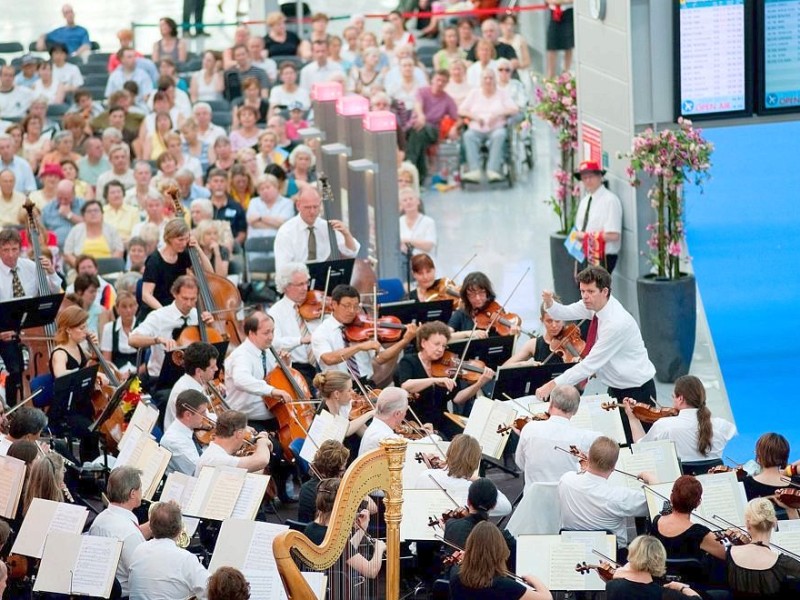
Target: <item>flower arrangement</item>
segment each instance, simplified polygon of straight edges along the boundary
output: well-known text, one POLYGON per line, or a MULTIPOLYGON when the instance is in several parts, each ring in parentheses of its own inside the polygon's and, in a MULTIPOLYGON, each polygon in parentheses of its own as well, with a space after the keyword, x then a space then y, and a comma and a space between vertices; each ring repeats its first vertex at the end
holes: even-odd
POLYGON ((140 401, 142 396, 141 383, 138 377, 134 377, 133 380, 123 394, 121 400, 120 404, 124 417, 123 433, 124 432, 132 418, 136 408, 140 401))
POLYGON ((657 277, 673 280, 680 278, 680 262, 684 234, 682 185, 688 181, 700 186, 710 175, 710 157, 714 149, 713 144, 702 137, 702 130, 694 128, 691 121, 679 117, 677 129, 666 129, 656 132, 649 128, 634 138, 631 152, 618 154, 618 158, 628 158, 630 162, 627 172, 631 185, 638 186, 641 182, 637 174, 642 171, 656 180, 647 194, 655 213, 656 220, 646 228, 651 234, 648 244, 651 251, 650 260, 655 268, 657 277))
POLYGON ((580 196, 580 185, 573 179, 578 145, 578 126, 576 84, 574 77, 567 72, 553 79, 544 79, 536 91, 537 104, 534 108, 535 114, 548 123, 555 130, 560 151, 560 164, 554 174, 556 185, 556 194, 547 200, 552 207, 560 222, 560 233, 566 235, 573 229, 580 196))

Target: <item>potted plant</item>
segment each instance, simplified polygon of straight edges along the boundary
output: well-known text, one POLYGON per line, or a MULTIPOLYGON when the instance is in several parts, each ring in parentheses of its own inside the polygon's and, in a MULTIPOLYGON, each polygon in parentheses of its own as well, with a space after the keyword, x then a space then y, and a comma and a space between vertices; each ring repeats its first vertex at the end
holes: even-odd
POLYGON ((535 114, 548 123, 555 130, 560 154, 560 163, 554 174, 556 185, 555 195, 547 200, 559 220, 559 230, 550 237, 550 250, 555 292, 567 303, 576 301, 580 298, 574 279, 574 260, 564 247, 566 237, 573 227, 580 197, 580 185, 573 179, 576 163, 576 153, 578 146, 578 121, 575 78, 570 74, 565 73, 553 79, 544 79, 536 91, 536 99, 535 114))
POLYGON ((657 131, 647 129, 633 139, 631 152, 619 156, 631 160, 627 170, 631 185, 640 185, 640 173, 646 174, 653 182, 648 192, 648 198, 655 214, 655 221, 646 228, 650 233, 648 244, 653 272, 637 279, 638 300, 642 334, 651 359, 656 367, 656 376, 660 381, 671 382, 688 373, 695 344, 696 316, 696 284, 694 276, 681 270, 681 261, 689 258, 683 256, 685 230, 683 217, 684 209, 683 186, 687 183, 701 185, 710 175, 710 158, 714 146, 704 138, 700 129, 695 129, 689 120, 678 118, 678 128, 657 131))

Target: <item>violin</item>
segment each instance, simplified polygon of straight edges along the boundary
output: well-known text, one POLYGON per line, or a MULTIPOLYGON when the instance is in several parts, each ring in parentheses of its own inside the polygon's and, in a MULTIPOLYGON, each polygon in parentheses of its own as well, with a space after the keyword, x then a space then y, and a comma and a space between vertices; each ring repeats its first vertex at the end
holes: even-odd
POLYGON ((578 326, 574 324, 570 324, 565 326, 559 334, 549 344, 549 348, 551 353, 542 363, 547 363, 552 356, 558 355, 564 363, 574 363, 579 361, 585 348, 585 342, 581 337, 580 330, 578 326))
POLYGON ((707 474, 714 474, 730 472, 736 472, 737 481, 742 482, 748 475, 744 468, 740 465, 735 467, 731 467, 724 465, 719 465, 709 469, 707 474))
MULTIPOLYGON (((679 414, 678 408, 670 407, 653 407, 641 402, 635 402, 632 408, 634 415, 640 422, 647 423, 653 423, 658 420, 665 417, 673 417, 679 414)), ((604 402, 600 404, 604 410, 625 409, 625 404, 613 402, 604 402)))
POLYGON ((460 565, 463 558, 463 551, 457 550, 451 554, 443 558, 442 561, 443 565, 450 567, 456 565, 460 565))
POLYGON ((363 315, 357 315, 353 322, 345 327, 344 334, 347 340, 351 343, 360 343, 372 339, 377 335, 378 342, 383 343, 395 343, 401 339, 406 328, 397 316, 388 316, 380 317, 377 322, 363 315))
POLYGON ((445 351, 440 359, 431 363, 431 375, 434 377, 445 377, 452 378, 458 373, 458 377, 470 383, 477 382, 486 369, 486 364, 479 360, 469 360, 461 361, 460 357, 455 353, 450 351, 445 351))
POLYGON ((592 564, 588 564, 584 561, 576 565, 575 570, 579 573, 584 574, 588 574, 590 571, 595 570, 602 581, 607 582, 612 580, 617 569, 609 563, 601 561, 599 565, 592 564))
POLYGON ((6 563, 8 574, 8 578, 13 580, 22 581, 29 579, 30 567, 30 562, 28 557, 17 554, 9 554, 6 563))
POLYGON ((792 509, 800 509, 800 489, 791 487, 787 488, 781 488, 775 491, 774 497, 776 500, 785 506, 792 509))
POLYGON ((430 435, 430 432, 423 428, 416 428, 408 423, 402 423, 394 429, 395 433, 409 440, 413 441, 422 439, 430 435))
POLYGON ((732 529, 718 530, 713 532, 716 540, 720 542, 720 543, 727 542, 734 546, 747 545, 752 541, 748 533, 738 529, 732 529))
MULTIPOLYGON (((495 329, 497 335, 503 336, 512 335, 511 329, 515 327, 520 328, 522 325, 522 320, 519 315, 505 311, 497 301, 493 300, 480 309, 474 312, 473 319, 479 329, 487 330, 491 328, 495 329)), ((527 336, 533 334, 526 332, 527 336)))
POLYGON ((427 302, 445 300, 450 300, 453 304, 454 311, 460 307, 460 287, 455 284, 455 282, 447 278, 440 278, 435 281, 433 286, 428 289, 424 298, 418 298, 422 302, 427 302))
POLYGON ((514 429, 520 430, 527 424, 532 421, 545 421, 549 419, 551 415, 547 412, 527 416, 519 417, 514 420, 513 424, 499 424, 496 432, 501 435, 505 435, 509 433, 514 429))
POLYGON ((373 389, 368 392, 371 398, 367 398, 352 389, 351 393, 350 410, 349 419, 354 420, 375 409, 374 402, 381 390, 377 389, 373 389))
POLYGON ((415 453, 415 459, 418 463, 425 464, 428 469, 446 469, 447 465, 446 460, 439 456, 434 454, 419 452, 415 453))
POLYGON ((441 513, 441 517, 437 518, 434 516, 429 517, 428 526, 431 527, 442 527, 449 519, 458 519, 467 517, 470 513, 468 507, 462 506, 441 513))
POLYGON ((312 321, 320 319, 324 313, 332 313, 332 301, 330 296, 326 296, 323 291, 315 290, 308 290, 304 302, 300 305, 298 309, 301 316, 305 321, 312 321))

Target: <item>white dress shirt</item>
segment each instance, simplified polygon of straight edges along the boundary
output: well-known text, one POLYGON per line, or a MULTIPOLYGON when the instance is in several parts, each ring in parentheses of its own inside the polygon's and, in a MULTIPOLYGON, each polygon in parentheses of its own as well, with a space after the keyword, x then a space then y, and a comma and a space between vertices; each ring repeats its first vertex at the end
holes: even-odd
MULTIPOLYGON (((316 367, 316 360, 310 361, 309 356, 310 344, 302 345, 300 341, 302 336, 298 319, 298 307, 288 296, 284 296, 268 310, 268 314, 274 319, 275 327, 275 332, 272 346, 279 350, 291 351, 290 356, 293 363, 305 363, 316 367)), ((306 321, 306 325, 312 334, 320 324, 320 320, 306 321)))
MULTIPOLYGON (((589 217, 585 231, 592 232, 622 233, 622 207, 619 198, 603 185, 592 194, 587 194, 582 197, 577 210, 575 223, 577 227, 582 229, 588 204, 589 198, 593 198, 589 209, 589 217)), ((621 244, 620 240, 613 241, 605 240, 605 254, 618 254, 621 244)))
MULTIPOLYGON (((31 260, 26 258, 20 257, 17 262, 17 272, 25 292, 25 297, 39 297, 38 282, 38 278, 36 264, 31 260)), ((0 301, 4 301, 13 300, 12 274, 10 268, 0 260, 0 301)), ((61 280, 56 273, 46 275, 50 291, 53 294, 61 292, 61 280)))
MULTIPOLYGON (((288 262, 308 262, 308 251, 309 225, 298 215, 288 220, 279 228, 275 238, 274 246, 276 271, 279 271, 282 265, 288 262)), ((316 260, 310 262, 321 262, 327 260, 330 255, 330 238, 328 232, 327 221, 318 217, 313 225, 316 238, 316 260)), ((347 248, 344 235, 336 230, 335 235, 340 253, 345 258, 353 258, 357 255, 361 245, 356 239, 354 251, 347 248)))
MULTIPOLYGON (((431 478, 431 477, 452 496, 460 506, 467 506, 468 491, 472 481, 468 479, 451 477, 445 469, 426 469, 420 473, 414 485, 414 489, 440 489, 431 478)), ((495 506, 489 513, 489 517, 501 517, 509 514, 513 511, 511 504, 507 497, 502 492, 498 490, 497 502, 495 506)))
POLYGON ((165 411, 164 420, 164 427, 166 431, 176 419, 176 403, 178 395, 185 390, 196 390, 206 395, 203 386, 195 379, 187 374, 183 374, 177 381, 171 389, 165 411))
POLYGON ((130 600, 181 600, 194 596, 199 600, 207 599, 206 588, 209 573, 194 555, 176 545, 173 539, 152 539, 139 546, 134 553, 130 571, 130 600))
POLYGON ((205 450, 197 462, 194 474, 196 477, 199 476, 203 467, 238 467, 240 459, 227 453, 227 451, 218 444, 212 441, 205 450))
MULTIPOLYGON (((183 326, 183 317, 188 316, 187 326, 198 325, 197 309, 193 307, 187 315, 183 315, 173 302, 168 305, 150 312, 142 323, 141 323, 131 332, 131 336, 141 335, 153 338, 157 337, 171 339, 173 330, 183 326)), ((148 373, 153 377, 157 378, 160 374, 165 355, 164 347, 160 344, 151 346, 151 353, 148 365, 148 373)))
POLYGON ((322 67, 316 62, 310 62, 301 69, 299 85, 306 90, 310 92, 312 88, 313 84, 326 82, 331 80, 336 74, 344 74, 344 71, 340 63, 328 59, 322 67))
POLYGON ((122 507, 111 504, 95 518, 89 530, 90 535, 117 539, 123 542, 121 554, 116 573, 116 578, 120 583, 123 596, 129 596, 129 575, 134 552, 138 546, 145 543, 145 539, 138 526, 138 520, 132 512, 122 507))
MULTIPOLYGON (((349 373, 346 360, 334 365, 326 365, 321 359, 322 355, 331 352, 337 352, 342 350, 347 346, 343 336, 343 325, 330 315, 320 324, 312 334, 312 348, 320 369, 324 371, 333 370, 349 373)), ((373 374, 372 362, 375 355, 374 351, 360 351, 355 354, 360 376, 370 378, 373 374)))
POLYGON ((575 445, 586 454, 593 441, 603 434, 598 432, 577 428, 566 417, 553 415, 547 421, 532 421, 526 424, 521 431, 515 457, 516 464, 524 473, 526 487, 535 482, 557 482, 566 472, 576 472, 579 466, 576 458, 553 447, 557 445, 568 450, 570 445, 575 445))
POLYGON ((558 486, 558 492, 562 516, 561 528, 572 530, 608 530, 617 536, 618 547, 626 547, 628 543, 626 522, 628 518, 646 516, 648 512, 644 492, 640 490, 633 490, 623 486, 612 485, 603 477, 587 472, 580 473, 568 472, 561 477, 558 486))
POLYGON ((250 419, 265 420, 274 417, 267 408, 262 396, 270 395, 274 388, 265 381, 267 375, 276 365, 272 352, 266 351, 267 368, 265 373, 262 360, 262 352, 247 338, 225 359, 225 387, 227 391, 226 403, 233 409, 245 413, 250 419))
POLYGON ((721 418, 711 417, 712 431, 711 448, 706 456, 697 451, 698 429, 697 415, 698 409, 692 408, 681 409, 677 416, 662 418, 653 423, 651 428, 640 441, 644 442, 649 441, 668 440, 674 442, 678 458, 683 462, 696 462, 722 458, 725 446, 737 433, 735 425, 721 418))
POLYGON ((170 451, 172 455, 167 468, 166 475, 175 471, 191 476, 194 475, 197 464, 200 458, 200 454, 193 440, 194 431, 176 419, 167 428, 160 441, 160 445, 170 451))
POLYGON ((649 358, 637 323, 616 298, 610 296, 606 305, 596 313, 586 308, 581 300, 566 306, 555 302, 547 311, 552 318, 567 321, 571 320, 590 319, 596 314, 598 319, 597 336, 595 344, 584 359, 554 379, 557 385, 574 385, 594 375, 604 384, 610 387, 622 389, 641 386, 654 377, 655 369, 649 358))
POLYGON ((373 418, 370 424, 365 431, 360 444, 358 456, 361 456, 372 450, 379 448, 381 440, 389 438, 401 438, 384 421, 378 418, 373 418))

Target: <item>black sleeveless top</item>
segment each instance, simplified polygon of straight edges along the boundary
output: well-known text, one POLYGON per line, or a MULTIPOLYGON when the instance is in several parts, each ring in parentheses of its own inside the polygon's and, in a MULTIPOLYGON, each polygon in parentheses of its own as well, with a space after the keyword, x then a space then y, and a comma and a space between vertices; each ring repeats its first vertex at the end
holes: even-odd
POLYGON ((83 352, 82 348, 79 345, 80 362, 73 357, 65 348, 58 347, 53 350, 49 359, 49 363, 51 374, 53 373, 53 366, 52 359, 54 354, 59 351, 63 352, 67 355, 66 368, 68 370, 74 370, 84 368, 88 362, 88 357, 83 352))
POLYGON ((659 540, 665 547, 668 558, 673 559, 693 559, 702 560, 706 553, 700 547, 705 537, 711 530, 702 524, 694 523, 685 531, 677 536, 671 537, 666 536, 660 533, 658 529, 658 525, 661 515, 657 515, 652 522, 651 534, 659 540))

